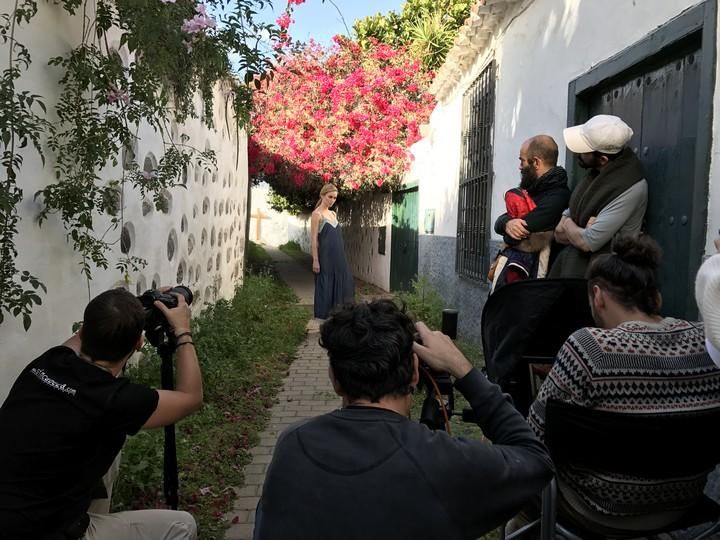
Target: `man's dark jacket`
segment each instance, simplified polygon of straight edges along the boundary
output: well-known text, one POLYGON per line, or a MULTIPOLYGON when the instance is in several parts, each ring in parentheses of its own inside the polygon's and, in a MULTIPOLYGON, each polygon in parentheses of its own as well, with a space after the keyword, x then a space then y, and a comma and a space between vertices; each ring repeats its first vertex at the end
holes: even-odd
MULTIPOLYGON (((528 231, 533 233, 553 230, 559 222, 562 214, 568 207, 571 193, 567 184, 567 174, 563 167, 556 166, 537 179, 534 184, 526 190, 537 206, 523 218, 526 222, 528 231)), ((494 229, 496 233, 502 235, 506 244, 513 245, 519 243, 505 234, 506 223, 512 218, 505 212, 497 218, 494 229)))
POLYGON ((515 514, 531 498, 539 493, 552 476, 552 465, 545 448, 534 435, 525 420, 514 408, 496 385, 492 384, 476 369, 455 383, 456 387, 468 400, 484 433, 493 443, 452 437, 443 431, 434 431, 390 410, 370 407, 348 407, 290 427, 279 439, 266 479, 256 517, 255 540, 384 540, 463 540, 476 539, 515 514))

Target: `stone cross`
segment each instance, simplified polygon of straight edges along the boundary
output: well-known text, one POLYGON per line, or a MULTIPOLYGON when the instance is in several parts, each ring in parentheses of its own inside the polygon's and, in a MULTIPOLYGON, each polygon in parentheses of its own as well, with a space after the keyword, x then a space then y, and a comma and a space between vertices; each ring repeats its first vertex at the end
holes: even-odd
POLYGON ((255 214, 253 214, 249 217, 256 219, 256 241, 260 242, 261 232, 261 220, 270 218, 270 215, 264 214, 260 208, 257 208, 255 214))

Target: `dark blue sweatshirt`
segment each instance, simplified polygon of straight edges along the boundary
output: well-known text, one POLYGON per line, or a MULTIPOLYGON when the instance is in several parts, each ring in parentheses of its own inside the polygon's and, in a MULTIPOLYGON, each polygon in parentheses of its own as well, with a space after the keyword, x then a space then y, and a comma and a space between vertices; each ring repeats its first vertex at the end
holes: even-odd
POLYGON ((513 516, 532 497, 540 492, 552 476, 552 464, 545 448, 497 386, 491 383, 477 370, 473 370, 454 385, 468 400, 486 437, 494 443, 450 437, 444 431, 433 431, 392 411, 369 407, 344 408, 290 427, 280 436, 266 479, 256 518, 255 540, 385 539, 400 540, 475 539, 513 516))

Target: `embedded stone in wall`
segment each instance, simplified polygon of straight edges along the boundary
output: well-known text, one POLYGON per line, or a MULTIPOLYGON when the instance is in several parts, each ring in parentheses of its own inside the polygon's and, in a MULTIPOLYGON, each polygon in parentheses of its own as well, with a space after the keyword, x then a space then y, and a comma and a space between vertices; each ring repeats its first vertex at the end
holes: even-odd
POLYGON ((147 216, 151 214, 153 212, 154 206, 153 202, 147 198, 145 198, 142 203, 142 214, 143 216, 147 216))
POLYGON ((136 295, 140 295, 144 293, 147 289, 147 282, 145 276, 142 274, 140 274, 137 279, 136 284, 136 295))
POLYGON ((134 164, 137 152, 137 141, 134 141, 131 147, 124 146, 121 153, 121 158, 123 167, 126 171, 132 169, 134 164))
POLYGON ((128 222, 123 225, 121 233, 120 243, 121 253, 128 254, 132 247, 134 243, 135 237, 135 232, 133 224, 128 222))
POLYGON ((159 199, 160 211, 168 215, 172 210, 172 194, 166 189, 161 192, 159 199))
POLYGON ((181 285, 184 281, 185 277, 185 275, 186 264, 183 258, 179 263, 176 275, 176 283, 181 285))
POLYGON ((169 261, 172 261, 177 249, 177 235, 174 229, 168 234, 167 247, 167 256, 169 261))

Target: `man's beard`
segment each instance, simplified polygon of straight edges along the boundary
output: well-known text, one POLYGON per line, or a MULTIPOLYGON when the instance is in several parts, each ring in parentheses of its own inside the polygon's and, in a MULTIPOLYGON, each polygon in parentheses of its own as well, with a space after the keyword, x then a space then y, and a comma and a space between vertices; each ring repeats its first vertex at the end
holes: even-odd
POLYGON ((597 169, 597 158, 594 156, 589 160, 586 161, 582 155, 578 155, 578 163, 581 168, 586 169, 597 169))
POLYGON ((529 190, 533 188, 536 184, 538 179, 537 170, 529 165, 522 168, 520 172, 521 174, 521 180, 520 185, 521 189, 529 190))

